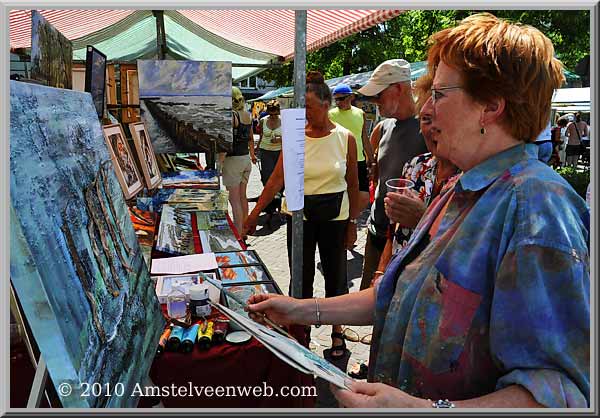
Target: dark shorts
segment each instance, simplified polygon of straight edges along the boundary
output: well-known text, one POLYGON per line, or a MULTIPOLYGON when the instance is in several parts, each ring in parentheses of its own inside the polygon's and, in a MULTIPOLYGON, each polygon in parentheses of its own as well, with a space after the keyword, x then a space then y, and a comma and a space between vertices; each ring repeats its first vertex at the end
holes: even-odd
POLYGON ((362 161, 360 161, 356 164, 358 164, 358 175, 359 187, 359 191, 364 192, 369 192, 369 183, 367 165, 366 160, 362 161))

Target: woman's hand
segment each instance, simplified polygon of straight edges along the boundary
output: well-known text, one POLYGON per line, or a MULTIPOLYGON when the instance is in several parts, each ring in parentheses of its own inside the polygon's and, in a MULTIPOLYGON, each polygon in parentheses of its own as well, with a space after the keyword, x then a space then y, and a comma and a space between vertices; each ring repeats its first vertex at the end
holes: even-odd
POLYGON ((257 313, 261 313, 265 315, 271 320, 278 324, 283 325, 299 324, 301 316, 300 310, 301 300, 277 294, 257 294, 250 297, 246 309, 249 313, 250 318, 257 322, 264 323, 263 316, 257 313))
POLYGON ((384 200, 385 213, 392 222, 407 228, 415 228, 425 212, 426 208, 424 203, 418 196, 416 192, 411 190, 402 194, 393 192, 388 192, 384 200))
POLYGON ((356 245, 354 245, 357 239, 357 224, 356 224, 352 222, 348 222, 346 229, 345 248, 349 250, 351 250, 356 245))
POLYGON ((353 381, 349 386, 350 390, 341 389, 336 386, 330 385, 334 395, 342 407, 353 408, 431 408, 432 403, 427 400, 414 397, 398 389, 388 385, 380 383, 370 383, 357 381, 353 381))

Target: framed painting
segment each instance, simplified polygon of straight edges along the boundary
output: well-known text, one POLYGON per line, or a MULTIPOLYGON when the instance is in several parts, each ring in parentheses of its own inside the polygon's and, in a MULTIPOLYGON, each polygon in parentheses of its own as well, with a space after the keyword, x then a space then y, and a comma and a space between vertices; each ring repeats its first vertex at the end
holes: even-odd
POLYGON ((121 185, 125 199, 129 199, 135 196, 143 187, 142 181, 134 162, 134 159, 121 126, 119 123, 103 126, 104 136, 114 165, 118 180, 121 185))
POLYGON ((263 265, 248 265, 244 266, 230 267, 218 267, 219 278, 222 282, 223 285, 227 285, 244 283, 265 282, 273 282, 273 279, 263 265))
POLYGON ((38 11, 32 9, 31 16, 32 20, 31 41, 31 78, 44 83, 49 86, 67 89, 72 89, 72 67, 73 47, 71 42, 48 22, 38 11))
POLYGON ((213 152, 226 152, 230 150, 233 139, 232 124, 232 99, 231 95, 232 81, 232 68, 230 62, 217 61, 155 60, 137 60, 139 86, 140 116, 145 121, 153 143, 153 148, 157 154, 170 153, 182 153, 213 152))
POLYGON ((144 260, 91 97, 88 93, 10 81, 10 278, 34 338, 46 363, 50 377, 64 408, 135 407, 139 398, 130 396, 137 384, 143 385, 147 378, 164 322, 153 284, 144 260), (123 387, 122 395, 106 396, 83 396, 86 386, 94 384, 104 387, 123 387), (72 390, 64 391, 65 384, 72 390))
POLYGON ((129 124, 130 131, 132 136, 146 186, 149 189, 153 189, 159 186, 162 180, 161 175, 153 148, 144 123, 142 122, 138 122, 129 124))
POLYGON ((85 82, 85 91, 91 93, 92 97, 99 119, 102 119, 104 115, 105 91, 106 83, 106 68, 107 58, 104 54, 89 44, 86 48, 86 59, 85 82))

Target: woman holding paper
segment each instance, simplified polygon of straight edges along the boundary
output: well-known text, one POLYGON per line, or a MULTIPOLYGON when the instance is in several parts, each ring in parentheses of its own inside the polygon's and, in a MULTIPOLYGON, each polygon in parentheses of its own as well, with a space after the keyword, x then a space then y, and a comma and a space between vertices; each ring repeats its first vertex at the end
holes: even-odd
POLYGON ((590 332, 589 209, 570 185, 537 157, 537 146, 532 143, 547 124, 553 92, 563 82, 562 65, 555 57, 551 41, 535 28, 506 22, 486 13, 468 16, 458 26, 433 34, 428 53, 428 69, 434 76, 430 100, 424 105, 431 114, 437 154, 452 161, 464 173, 454 187, 442 190, 418 224, 406 247, 393 258, 376 287, 333 298, 300 300, 278 295, 255 295, 249 299, 248 312, 262 313, 278 324, 325 324, 374 325, 367 382, 354 382, 349 390, 333 390, 341 405, 352 407, 567 407, 590 408, 590 332))
MULTIPOLYGON (((348 293, 346 250, 352 248, 356 238, 356 233, 358 210, 358 178, 356 158, 356 141, 348 130, 330 121, 327 113, 332 99, 330 90, 320 72, 310 72, 307 77, 305 142, 304 210, 302 298, 311 298, 313 294, 313 286, 315 271, 315 252, 318 245, 321 262, 324 273, 326 297, 332 297, 348 293)), ((245 233, 250 233, 254 230, 260 213, 272 199, 275 194, 283 185, 283 157, 281 156, 273 173, 245 225, 245 233)), ((340 323, 333 326, 331 358, 335 359, 343 357, 347 353, 340 323)), ((288 259, 291 259, 291 216, 288 216, 287 240, 288 244, 288 259)), ((285 201, 281 211, 287 211, 285 201)))

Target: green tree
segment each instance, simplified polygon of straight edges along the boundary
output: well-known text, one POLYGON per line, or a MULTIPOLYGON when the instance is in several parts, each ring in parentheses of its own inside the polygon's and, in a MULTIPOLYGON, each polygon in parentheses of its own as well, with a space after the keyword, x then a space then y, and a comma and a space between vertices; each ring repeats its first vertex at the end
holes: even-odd
MULTIPOLYGON (((328 46, 307 54, 307 70, 320 70, 326 79, 372 70, 380 63, 390 58, 403 58, 410 62, 422 61, 426 59, 427 49, 427 41, 430 35, 442 29, 451 27, 469 15, 480 11, 454 10, 409 10, 390 20, 336 42, 328 46)), ((500 18, 531 25, 539 29, 553 42, 557 57, 565 64, 566 68, 572 70, 580 59, 590 53, 590 18, 588 10, 500 10, 490 12, 500 18)), ((293 63, 286 63, 280 68, 267 70, 260 75, 263 79, 275 81, 278 87, 292 85, 293 75, 293 63)))

